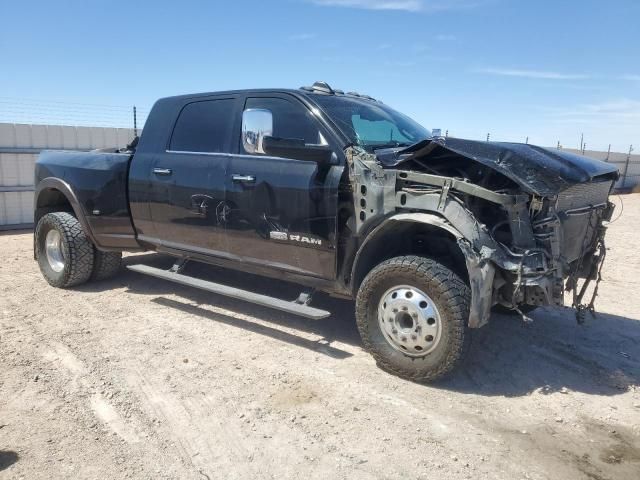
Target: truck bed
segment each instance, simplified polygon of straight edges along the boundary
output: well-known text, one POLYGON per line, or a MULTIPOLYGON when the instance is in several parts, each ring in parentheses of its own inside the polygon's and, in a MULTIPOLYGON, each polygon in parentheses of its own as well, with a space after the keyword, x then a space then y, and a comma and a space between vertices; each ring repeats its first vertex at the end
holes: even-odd
POLYGON ((74 198, 71 202, 76 215, 84 217, 97 248, 116 249, 138 248, 128 202, 128 170, 132 155, 128 153, 87 152, 65 151, 43 151, 36 164, 35 175, 35 182, 39 190, 50 189, 51 195, 55 195, 55 191, 66 184, 72 188, 74 198))

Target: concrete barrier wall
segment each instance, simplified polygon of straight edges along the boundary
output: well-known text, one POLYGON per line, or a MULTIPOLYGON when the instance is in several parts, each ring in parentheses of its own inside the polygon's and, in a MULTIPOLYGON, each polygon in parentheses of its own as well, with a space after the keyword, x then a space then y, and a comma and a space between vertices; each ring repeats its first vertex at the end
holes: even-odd
MULTIPOLYGON (((589 150, 585 150, 584 155, 592 158, 611 163, 617 167, 620 173, 620 178, 616 184, 616 189, 625 191, 632 190, 640 184, 640 155, 628 155, 628 153, 612 152, 605 152, 589 150)), ((573 153, 581 154, 580 150, 569 149, 565 149, 573 153)))
POLYGON ((99 148, 113 148, 126 146, 134 137, 133 129, 117 128, 81 127, 54 125, 40 125, 5 123, 0 123, 0 229, 29 227, 33 220, 34 165, 40 149, 88 150, 99 148))

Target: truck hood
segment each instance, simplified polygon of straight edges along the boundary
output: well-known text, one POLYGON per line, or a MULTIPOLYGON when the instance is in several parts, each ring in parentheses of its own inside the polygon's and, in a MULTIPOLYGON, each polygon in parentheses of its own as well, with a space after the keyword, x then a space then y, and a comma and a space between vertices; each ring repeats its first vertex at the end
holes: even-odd
POLYGON ((401 150, 395 149, 376 150, 376 156, 384 167, 400 167, 405 162, 415 158, 427 163, 429 159, 453 153, 476 161, 501 173, 522 187, 526 192, 544 196, 554 195, 572 185, 608 178, 614 181, 618 176, 618 169, 613 165, 587 157, 560 150, 544 148, 527 144, 477 141, 452 138, 435 138, 422 141, 401 150))

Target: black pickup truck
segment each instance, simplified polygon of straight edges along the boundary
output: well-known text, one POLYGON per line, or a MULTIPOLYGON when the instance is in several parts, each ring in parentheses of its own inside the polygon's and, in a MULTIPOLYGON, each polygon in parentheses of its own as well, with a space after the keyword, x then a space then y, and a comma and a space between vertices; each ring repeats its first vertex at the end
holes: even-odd
POLYGON ((563 305, 567 291, 580 319, 593 305, 595 293, 585 300, 588 282, 597 283, 605 254, 603 233, 614 208, 608 199, 619 172, 612 165, 569 153, 525 144, 473 141, 435 136, 409 118, 369 96, 337 90, 322 82, 296 90, 246 90, 187 95, 161 99, 155 103, 140 138, 125 148, 88 152, 43 151, 36 165, 35 222, 34 251, 42 273, 51 285, 64 288, 113 276, 121 266, 121 251, 155 250, 177 257, 170 271, 143 265, 128 265, 131 270, 315 319, 330 315, 309 305, 315 290, 355 300, 356 321, 364 344, 382 368, 408 379, 427 382, 448 374, 462 359, 469 341, 469 329, 485 325, 495 307, 514 311, 526 319, 526 312, 540 305, 563 305), (183 268, 189 259, 300 283, 302 291, 295 301, 282 300, 185 275, 183 268))

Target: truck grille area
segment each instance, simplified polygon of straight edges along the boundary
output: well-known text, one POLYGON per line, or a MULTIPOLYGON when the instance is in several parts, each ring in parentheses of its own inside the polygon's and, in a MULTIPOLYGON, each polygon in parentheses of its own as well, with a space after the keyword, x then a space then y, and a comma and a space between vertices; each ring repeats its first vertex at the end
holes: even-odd
POLYGON ((573 186, 561 192, 558 196, 556 206, 557 212, 564 212, 573 209, 606 204, 612 183, 611 179, 606 181, 594 182, 579 184, 573 186))
POLYGON ((607 205, 609 193, 612 185, 611 179, 605 181, 579 184, 566 189, 557 196, 556 210, 561 222, 561 254, 569 263, 577 260, 584 253, 595 249, 596 234, 602 221, 602 208, 595 208, 607 205))

